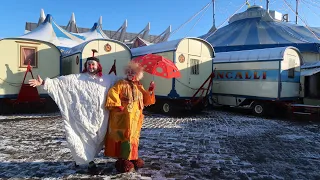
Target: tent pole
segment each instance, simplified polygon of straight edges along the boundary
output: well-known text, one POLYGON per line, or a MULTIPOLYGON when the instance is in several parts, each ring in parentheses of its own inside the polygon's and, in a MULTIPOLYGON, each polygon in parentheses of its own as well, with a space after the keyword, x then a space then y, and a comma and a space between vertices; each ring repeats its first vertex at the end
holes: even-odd
POLYGON ((212 0, 213 12, 213 27, 215 27, 215 0, 212 0))
POLYGON ((298 8, 299 0, 296 0, 296 16, 295 21, 297 25, 298 23, 298 8))

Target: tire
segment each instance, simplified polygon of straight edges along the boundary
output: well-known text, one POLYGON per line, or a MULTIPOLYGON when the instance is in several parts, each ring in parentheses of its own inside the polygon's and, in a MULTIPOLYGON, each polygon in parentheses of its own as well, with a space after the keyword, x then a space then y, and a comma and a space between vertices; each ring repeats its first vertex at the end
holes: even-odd
POLYGON ((260 116, 260 117, 265 115, 266 113, 266 105, 264 103, 258 102, 254 102, 252 106, 252 111, 254 115, 259 116, 260 116))
POLYGON ((167 101, 165 101, 161 103, 161 113, 166 114, 171 114, 172 112, 172 108, 173 108, 171 103, 167 101))

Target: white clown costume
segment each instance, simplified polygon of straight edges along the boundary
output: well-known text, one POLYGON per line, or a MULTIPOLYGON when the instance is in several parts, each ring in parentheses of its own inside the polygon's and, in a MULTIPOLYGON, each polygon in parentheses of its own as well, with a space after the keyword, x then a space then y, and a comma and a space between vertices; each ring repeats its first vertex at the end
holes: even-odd
POLYGON ((119 78, 113 75, 92 76, 87 73, 83 73, 77 74, 63 76, 53 79, 46 78, 45 80, 44 89, 47 90, 52 99, 55 101, 59 108, 64 120, 66 138, 73 157, 77 165, 86 164, 94 160, 94 157, 101 151, 106 133, 108 124, 109 111, 104 108, 107 93, 110 87, 112 87, 119 78))

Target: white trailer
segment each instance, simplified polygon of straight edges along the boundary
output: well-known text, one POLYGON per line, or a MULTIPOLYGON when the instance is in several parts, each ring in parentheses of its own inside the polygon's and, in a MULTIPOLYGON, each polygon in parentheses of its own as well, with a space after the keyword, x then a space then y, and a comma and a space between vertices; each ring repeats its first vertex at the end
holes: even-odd
POLYGON ((213 104, 232 106, 247 106, 251 108, 256 115, 264 115, 268 109, 277 105, 282 105, 287 102, 291 102, 297 100, 299 97, 300 81, 300 66, 302 61, 302 57, 299 50, 294 47, 280 47, 276 48, 272 48, 238 51, 216 53, 216 55, 213 62, 215 71, 213 76, 212 95, 213 104))
POLYGON ((214 50, 211 44, 202 39, 189 37, 186 38, 170 41, 160 43, 131 49, 132 55, 134 58, 140 56, 151 54, 156 54, 162 56, 171 61, 177 66, 181 74, 181 78, 166 79, 161 77, 157 77, 150 74, 146 73, 141 81, 145 88, 149 86, 150 81, 154 81, 157 86, 155 91, 156 101, 155 107, 165 114, 173 112, 176 110, 186 108, 186 102, 196 96, 196 98, 200 98, 200 94, 196 94, 197 91, 210 75, 212 72, 212 60, 214 56, 214 50))

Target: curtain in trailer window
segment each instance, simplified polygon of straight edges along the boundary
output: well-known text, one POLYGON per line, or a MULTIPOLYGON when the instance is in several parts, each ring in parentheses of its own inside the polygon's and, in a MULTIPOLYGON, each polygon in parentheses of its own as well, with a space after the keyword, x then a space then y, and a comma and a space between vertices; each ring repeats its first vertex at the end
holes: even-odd
POLYGON ((194 75, 199 75, 199 66, 200 60, 194 59, 190 59, 191 70, 191 74, 194 75))

